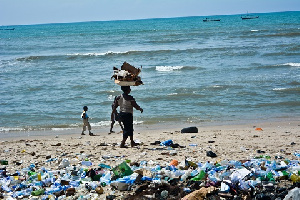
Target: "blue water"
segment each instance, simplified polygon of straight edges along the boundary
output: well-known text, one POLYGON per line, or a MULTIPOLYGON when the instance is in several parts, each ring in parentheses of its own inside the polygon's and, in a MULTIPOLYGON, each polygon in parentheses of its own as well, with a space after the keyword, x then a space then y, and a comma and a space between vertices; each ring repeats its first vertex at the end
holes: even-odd
POLYGON ((137 111, 134 114, 135 123, 146 124, 175 123, 197 123, 251 121, 297 118, 300 116, 300 12, 259 13, 259 19, 241 20, 240 15, 216 16, 221 22, 203 22, 204 17, 186 17, 178 18, 88 22, 76 23, 11 26, 16 30, 0 30, 0 128, 1 132, 21 130, 40 130, 60 128, 64 129, 80 127, 82 122, 80 117, 84 104, 89 107, 90 121, 94 127, 109 126, 112 99, 120 93, 120 87, 111 80, 113 66, 120 68, 124 61, 142 69, 141 77, 144 85, 132 88, 132 94, 144 110, 143 115, 137 111))

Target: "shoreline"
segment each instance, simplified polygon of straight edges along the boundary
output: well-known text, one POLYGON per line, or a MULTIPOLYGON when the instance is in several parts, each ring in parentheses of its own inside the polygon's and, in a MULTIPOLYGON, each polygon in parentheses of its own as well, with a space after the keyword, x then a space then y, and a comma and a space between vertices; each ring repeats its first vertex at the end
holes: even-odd
MULTIPOLYGON (((262 127, 279 126, 291 125, 300 126, 300 118, 296 117, 292 118, 273 118, 269 120, 260 120, 241 121, 243 120, 235 121, 226 121, 204 122, 193 123, 183 122, 165 122, 154 124, 140 124, 134 125, 134 133, 140 132, 151 131, 179 131, 184 128, 189 127, 196 126, 199 130, 203 129, 207 130, 211 129, 222 128, 228 129, 233 128, 238 128, 258 126, 262 127)), ((76 127, 74 128, 56 128, 40 130, 18 131, 4 131, 0 132, 0 140, 11 140, 20 138, 24 139, 34 137, 47 137, 67 135, 74 137, 79 136, 82 130, 82 127, 76 127)), ((107 135, 109 132, 110 126, 100 126, 92 127, 92 132, 97 135, 102 136, 107 135)), ((117 132, 121 131, 120 126, 116 122, 113 129, 116 133, 117 132)))
MULTIPOLYGON (((202 160, 211 159, 212 162, 221 159, 231 159, 235 160, 244 159, 251 159, 251 157, 260 156, 262 152, 273 157, 277 155, 283 154, 289 159, 297 159, 293 154, 300 151, 299 147, 300 141, 300 121, 293 120, 281 122, 277 121, 257 123, 239 124, 235 124, 201 125, 191 125, 177 124, 177 128, 172 125, 168 124, 164 126, 146 126, 144 125, 134 126, 134 140, 142 145, 135 148, 128 148, 129 153, 127 157, 134 156, 134 152, 146 152, 150 153, 150 161, 153 153, 159 148, 158 152, 165 151, 169 152, 174 149, 163 148, 159 145, 154 146, 150 144, 159 141, 171 140, 175 143, 185 148, 180 149, 181 153, 177 155, 175 159, 182 159, 186 156, 190 156, 190 150, 199 155, 193 159, 200 158, 202 160), (181 128, 196 126, 198 129, 198 133, 181 133, 181 128), (212 158, 206 157, 205 152, 211 150, 217 153, 217 158, 212 158)), ((87 152, 92 148, 97 151, 102 149, 101 144, 106 144, 106 154, 122 154, 123 150, 119 147, 122 137, 121 130, 117 124, 114 128, 115 133, 109 134, 108 128, 95 129, 91 131, 96 135, 94 136, 89 136, 86 130, 86 135, 81 136, 81 129, 61 131, 30 132, 16 135, 12 134, 5 137, 1 136, 0 141, 2 148, 11 148, 15 151, 19 151, 24 148, 22 143, 34 143, 37 148, 42 144, 49 151, 54 155, 57 154, 56 149, 51 147, 56 143, 60 143, 62 147, 62 151, 74 156, 74 153, 87 152), (81 146, 80 151, 70 152, 66 147, 75 145, 75 143, 81 146), (5 146, 6 144, 16 144, 20 143, 20 146, 5 146), (85 145, 90 142, 91 147, 85 145)), ((1 158, 6 157, 5 152, 1 158)), ((129 138, 126 143, 129 145, 129 138)), ((45 150, 41 148, 42 153, 45 150)), ((101 155, 98 155, 100 159, 101 161, 101 155)))

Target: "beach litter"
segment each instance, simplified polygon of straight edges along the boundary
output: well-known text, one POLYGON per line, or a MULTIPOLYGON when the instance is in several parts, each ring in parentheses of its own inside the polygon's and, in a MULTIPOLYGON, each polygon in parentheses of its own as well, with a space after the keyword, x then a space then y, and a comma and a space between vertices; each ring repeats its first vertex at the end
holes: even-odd
MULTIPOLYGON (((231 199, 235 198, 240 199, 299 199, 300 193, 300 164, 299 160, 293 160, 281 159, 272 160, 267 156, 242 161, 228 160, 219 161, 212 163, 208 161, 195 163, 185 158, 183 162, 173 159, 169 164, 165 166, 153 161, 142 161, 139 163, 128 160, 124 160, 115 166, 111 166, 101 162, 97 168, 91 168, 91 162, 84 159, 71 165, 67 159, 63 159, 58 165, 56 169, 47 168, 42 166, 38 167, 33 163, 22 169, 17 169, 18 165, 15 166, 15 171, 7 170, 7 166, 14 165, 4 160, 1 160, 0 173, 0 199, 19 199, 23 198, 34 199, 187 199, 231 199)), ((84 154, 78 157, 85 158, 84 154)))

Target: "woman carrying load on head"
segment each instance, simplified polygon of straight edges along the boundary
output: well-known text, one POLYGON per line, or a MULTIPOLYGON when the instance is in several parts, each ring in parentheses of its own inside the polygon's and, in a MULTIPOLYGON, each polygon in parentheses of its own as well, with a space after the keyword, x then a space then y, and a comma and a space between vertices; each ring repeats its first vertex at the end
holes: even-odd
POLYGON ((130 137, 132 147, 136 145, 134 141, 133 140, 133 108, 137 109, 135 110, 140 110, 142 114, 143 113, 143 109, 138 105, 133 97, 134 96, 132 96, 128 94, 132 91, 131 90, 130 86, 121 86, 121 89, 124 93, 117 97, 116 102, 114 105, 113 112, 120 106, 120 111, 119 115, 124 127, 123 132, 123 139, 120 146, 121 148, 125 148, 125 143, 128 137, 130 137))

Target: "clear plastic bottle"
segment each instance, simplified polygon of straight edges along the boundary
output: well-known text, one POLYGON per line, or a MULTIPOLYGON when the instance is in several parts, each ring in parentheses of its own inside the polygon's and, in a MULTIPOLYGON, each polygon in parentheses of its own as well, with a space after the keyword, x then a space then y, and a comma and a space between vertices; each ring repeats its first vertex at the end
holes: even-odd
POLYGON ((101 186, 103 182, 104 183, 106 184, 104 185, 109 185, 111 181, 111 175, 110 171, 108 171, 100 178, 101 186))
POLYGON ((87 166, 91 166, 92 164, 92 162, 90 161, 82 161, 81 164, 87 166))

